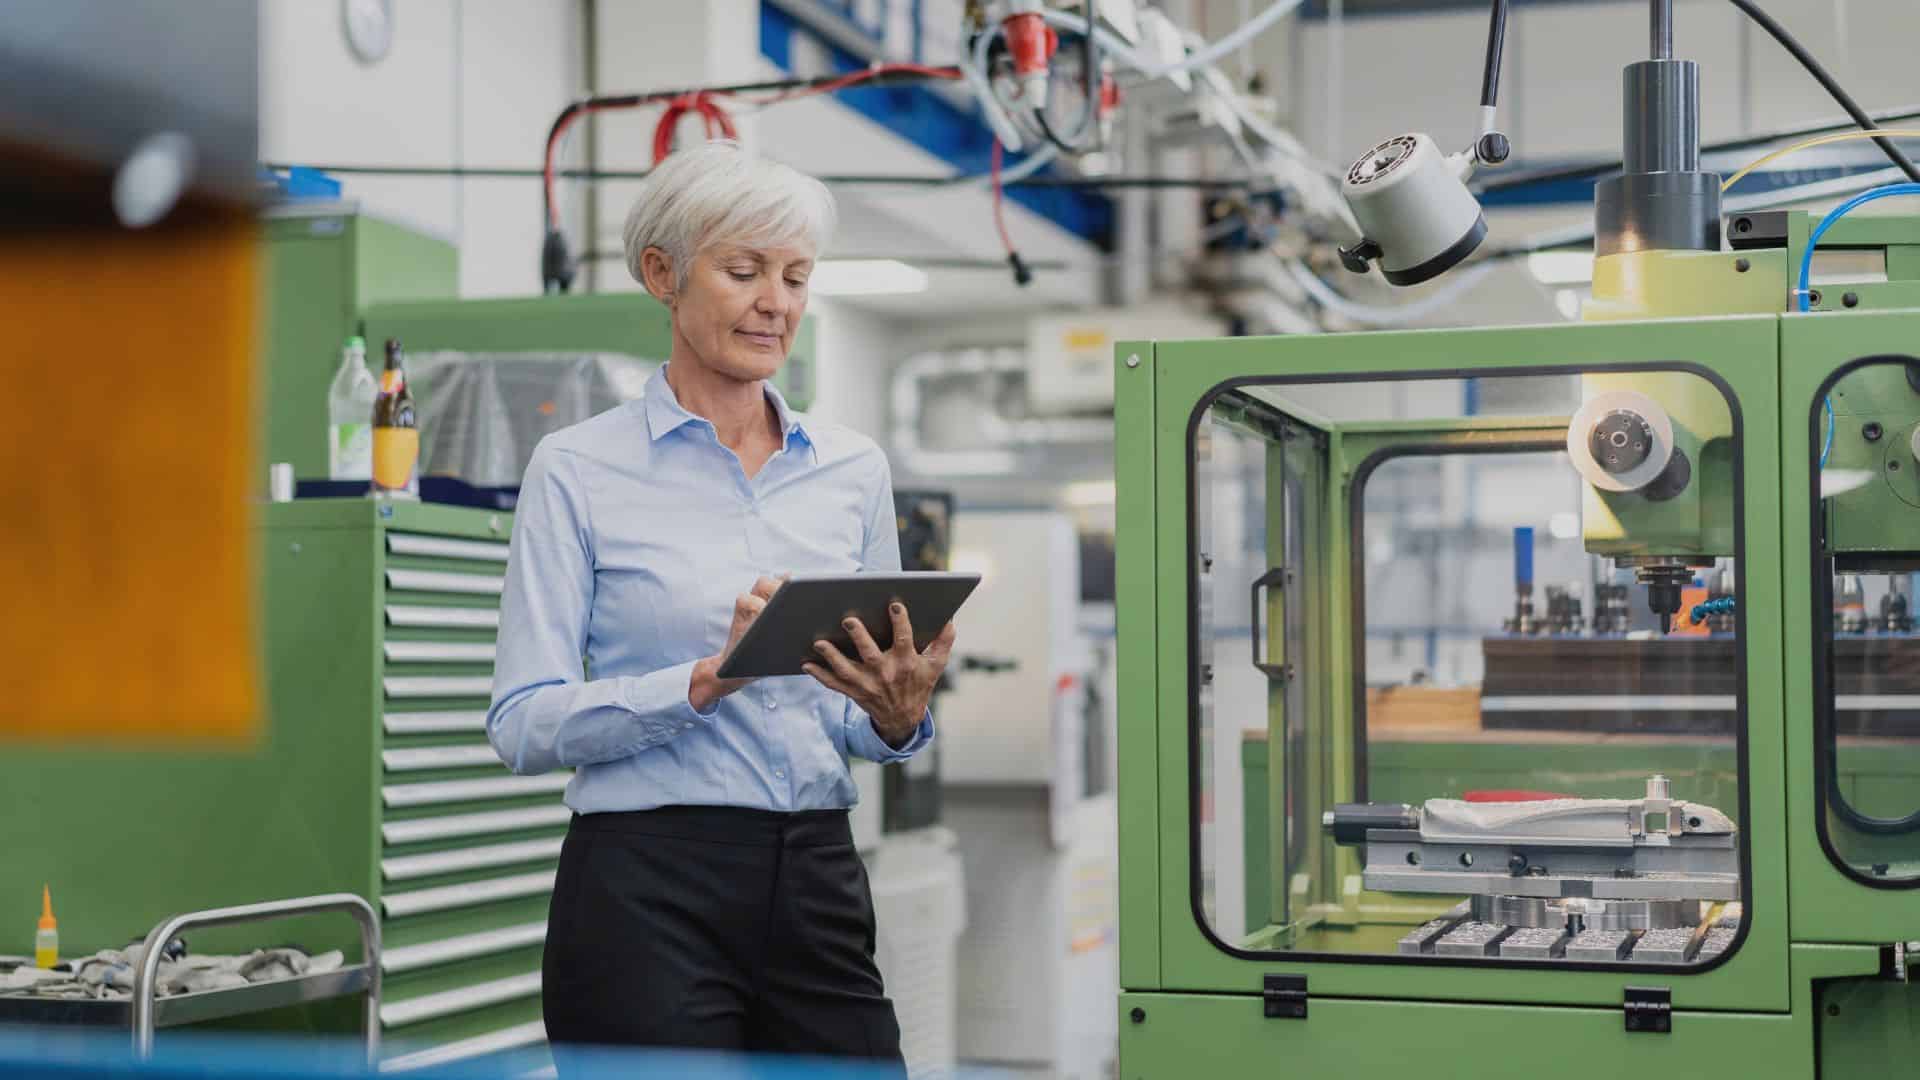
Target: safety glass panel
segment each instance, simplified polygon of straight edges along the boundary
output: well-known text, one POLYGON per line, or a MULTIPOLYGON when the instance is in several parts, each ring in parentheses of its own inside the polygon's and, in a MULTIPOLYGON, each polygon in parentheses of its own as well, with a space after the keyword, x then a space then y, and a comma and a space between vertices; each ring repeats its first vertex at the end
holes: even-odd
POLYGON ((1915 626, 1915 594, 1920 582, 1920 361, 1892 358, 1847 370, 1815 405, 1813 453, 1817 485, 1815 582, 1826 594, 1815 606, 1815 684, 1824 834, 1829 854, 1855 876, 1876 884, 1920 884, 1920 639, 1915 626))
POLYGON ((1452 379, 1266 383, 1219 392, 1193 429, 1193 697, 1195 905, 1210 936, 1231 951, 1298 957, 1704 969, 1736 948, 1747 898, 1742 807, 1745 680, 1739 637, 1738 435, 1732 406, 1715 381, 1689 371, 1641 370, 1452 379))

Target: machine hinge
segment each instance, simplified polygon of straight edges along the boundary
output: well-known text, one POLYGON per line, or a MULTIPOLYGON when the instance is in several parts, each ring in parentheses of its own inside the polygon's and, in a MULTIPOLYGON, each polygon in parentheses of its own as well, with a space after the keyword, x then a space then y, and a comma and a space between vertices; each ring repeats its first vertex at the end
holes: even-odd
POLYGON ((1628 987, 1624 988, 1625 1030, 1629 1032, 1670 1033, 1672 1029, 1671 989, 1663 987, 1628 987))
POLYGON ((1265 975, 1263 984, 1264 1017, 1269 1018, 1304 1019, 1308 1016, 1308 1000, 1307 977, 1299 975, 1265 975))

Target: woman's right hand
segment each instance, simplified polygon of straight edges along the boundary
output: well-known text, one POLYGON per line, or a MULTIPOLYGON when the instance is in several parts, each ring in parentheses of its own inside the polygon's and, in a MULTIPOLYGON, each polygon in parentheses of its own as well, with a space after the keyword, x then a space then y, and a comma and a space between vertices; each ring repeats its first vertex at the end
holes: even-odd
POLYGON ((689 685, 689 703, 696 711, 706 712, 722 698, 752 683, 753 679, 720 679, 717 673, 744 635, 786 578, 761 576, 749 591, 736 597, 727 643, 720 653, 697 662, 689 685))

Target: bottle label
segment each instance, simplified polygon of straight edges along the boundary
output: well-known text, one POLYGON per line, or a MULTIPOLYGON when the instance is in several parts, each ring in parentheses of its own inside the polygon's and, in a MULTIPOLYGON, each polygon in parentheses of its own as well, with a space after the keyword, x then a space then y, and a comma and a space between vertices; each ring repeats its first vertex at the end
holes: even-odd
POLYGON ((404 385, 404 377, 403 372, 397 369, 387 369, 382 371, 380 381, 380 393, 390 395, 399 393, 404 385))
POLYGON ((372 479, 375 490, 417 492, 417 464, 419 449, 419 432, 417 428, 376 427, 372 432, 372 479))
POLYGON ((367 480, 372 478, 373 430, 371 423, 331 424, 329 432, 329 478, 335 480, 367 480))

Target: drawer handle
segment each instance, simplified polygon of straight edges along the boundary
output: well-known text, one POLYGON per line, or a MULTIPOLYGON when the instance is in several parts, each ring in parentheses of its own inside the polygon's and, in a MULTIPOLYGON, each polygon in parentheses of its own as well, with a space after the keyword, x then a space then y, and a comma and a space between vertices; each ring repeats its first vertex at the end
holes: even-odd
POLYGON ((460 1061, 508 1050, 539 1044, 547 1040, 543 1021, 532 1021, 526 1023, 389 1058, 380 1064, 381 1072, 401 1072, 460 1061))
POLYGON ((460 627, 483 628, 498 628, 499 614, 498 609, 484 608, 393 604, 388 604, 385 609, 388 624, 399 627, 420 628, 460 627))
POLYGON ((381 958, 383 972, 396 974, 447 963, 524 948, 544 942, 547 930, 547 921, 541 920, 508 927, 458 936, 384 951, 381 958))
POLYGON ((496 646, 489 642, 438 642, 389 640, 383 643, 383 652, 388 663, 421 662, 494 663, 496 646))
POLYGON ((473 595, 501 595, 504 590, 504 578, 498 576, 442 571, 432 571, 391 568, 386 571, 386 580, 389 588, 410 591, 442 592, 473 595))
POLYGON ((433 747, 387 750, 382 752, 383 767, 389 772, 401 772, 494 765, 502 764, 490 745, 474 746, 433 747))
POLYGON ((507 843, 416 855, 399 856, 383 859, 381 863, 383 878, 393 881, 402 881, 461 871, 509 866, 513 864, 558 859, 563 838, 554 837, 545 839, 507 843))
POLYGON ((438 557, 503 563, 507 561, 510 548, 508 544, 389 532, 387 536, 387 550, 395 554, 438 557))
POLYGON ((571 821, 572 811, 563 804, 501 811, 490 811, 386 822, 381 825, 384 842, 391 845, 442 840, 497 832, 563 826, 571 821))
POLYGON ((384 805, 391 807, 405 807, 515 797, 564 791, 571 776, 567 772, 534 776, 507 776, 471 780, 437 781, 382 786, 381 792, 384 805))
POLYGON ((382 907, 388 917, 401 917, 550 893, 555 876, 554 870, 386 895, 382 899, 382 907))
POLYGON ((380 1017, 383 1027, 396 1027, 442 1017, 528 996, 538 995, 541 987, 541 976, 538 971, 474 984, 398 1002, 382 1003, 380 1017))
POLYGON ((382 677, 383 691, 388 698, 398 698, 490 696, 492 691, 491 676, 396 676, 382 677))
POLYGON ((485 731, 486 712, 482 711, 447 711, 443 712, 416 712, 388 713, 383 715, 383 729, 387 734, 394 735, 454 733, 481 733, 485 731))

